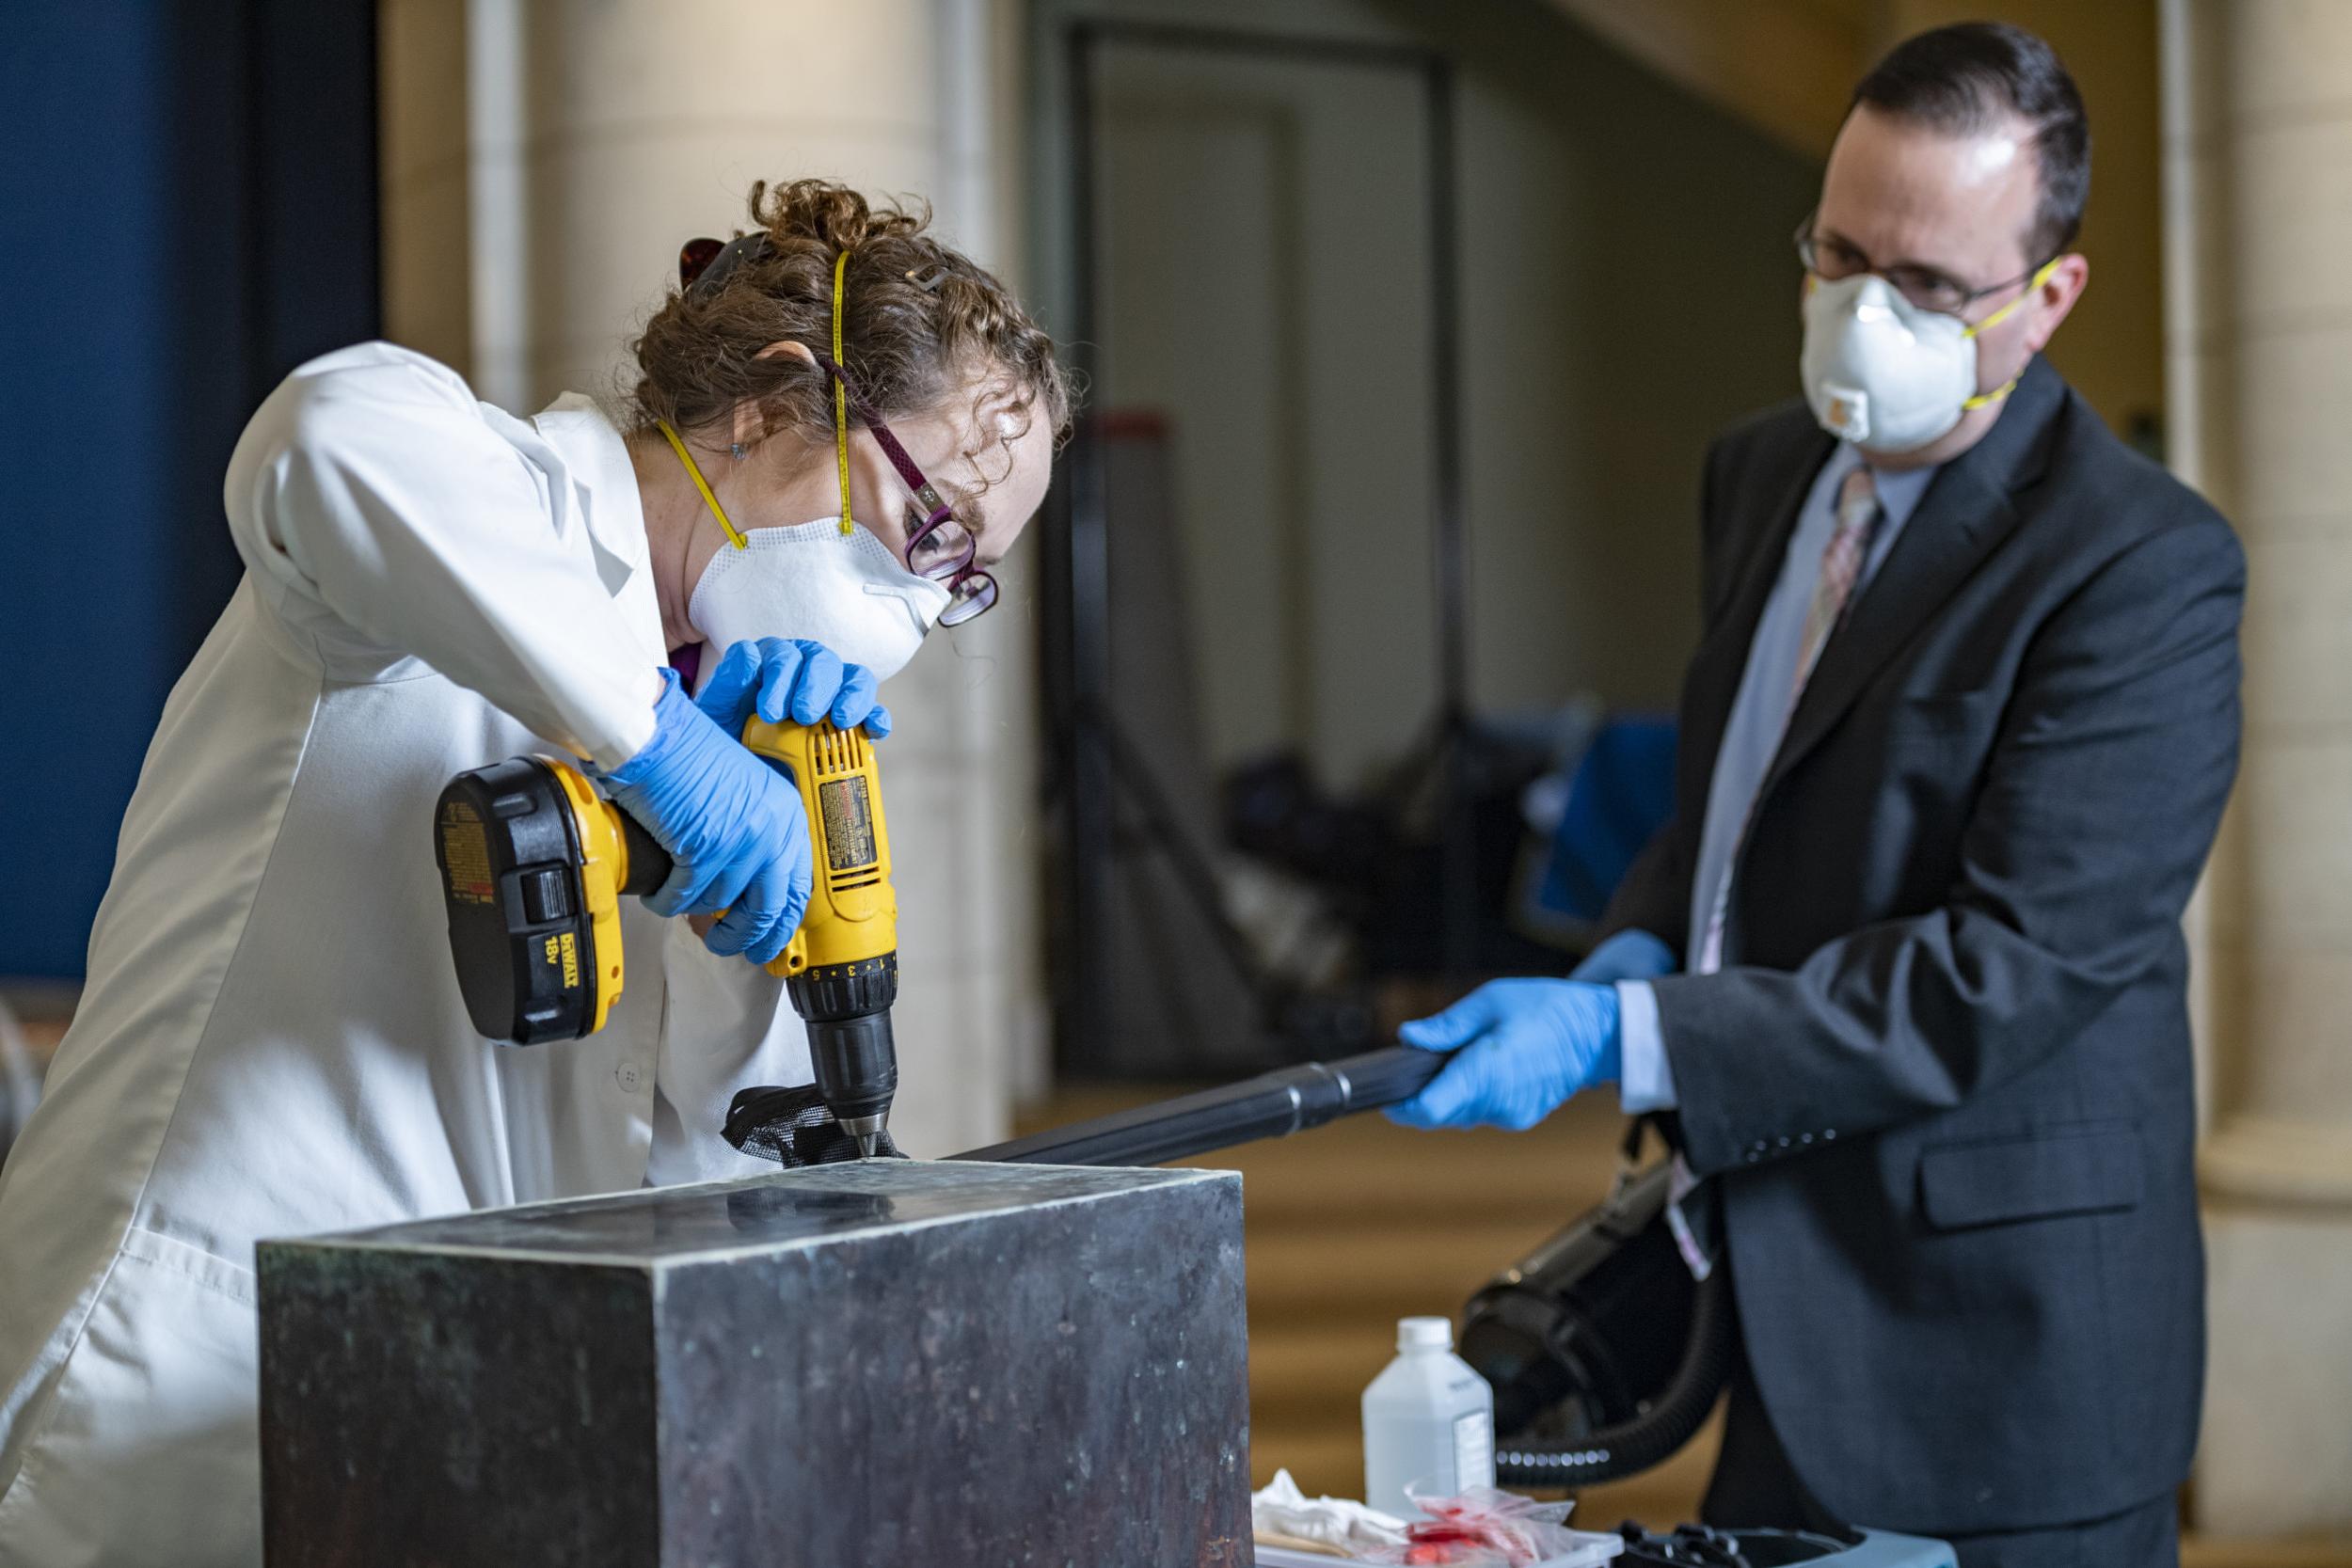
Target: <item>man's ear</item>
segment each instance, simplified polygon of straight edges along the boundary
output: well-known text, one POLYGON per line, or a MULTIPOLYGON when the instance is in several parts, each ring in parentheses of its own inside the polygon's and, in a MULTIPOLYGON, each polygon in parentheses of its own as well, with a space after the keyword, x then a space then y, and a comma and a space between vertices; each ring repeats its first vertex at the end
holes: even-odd
MULTIPOLYGON (((756 444, 766 435, 757 407, 747 400, 739 404, 734 412, 731 438, 735 445, 747 449, 756 444)), ((756 361, 781 356, 797 358, 813 368, 817 362, 814 353, 807 344, 794 340, 783 340, 770 343, 755 356, 756 361)))
POLYGON ((2090 266, 2087 257, 2075 252, 2061 256, 2037 293, 2041 309, 2036 311, 2026 341, 2030 353, 2040 353, 2054 336, 2088 286, 2090 266))

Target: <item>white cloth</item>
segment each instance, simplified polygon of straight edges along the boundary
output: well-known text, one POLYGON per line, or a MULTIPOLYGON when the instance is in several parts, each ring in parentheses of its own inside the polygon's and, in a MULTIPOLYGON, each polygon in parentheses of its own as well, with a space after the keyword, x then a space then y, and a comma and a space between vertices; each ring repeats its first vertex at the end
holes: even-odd
POLYGON ((1383 1548, 1400 1546, 1406 1541, 1406 1521, 1358 1501, 1324 1496, 1309 1499, 1287 1469, 1279 1469, 1269 1484, 1252 1495, 1253 1534, 1309 1542, 1347 1551, 1352 1556, 1383 1548))
POLYGON ((86 997, 0 1188, 0 1565, 204 1568, 260 1560, 254 1242, 452 1212, 765 1170, 716 1136, 729 1096, 745 1084, 807 1082, 804 1036, 775 979, 625 900, 626 989, 601 1033, 526 1050, 484 1042, 469 1025, 448 954, 429 821, 437 793, 453 773, 531 751, 572 750, 617 764, 647 739, 662 641, 635 480, 621 436, 586 398, 567 397, 530 422, 478 404, 455 373, 411 352, 371 343, 306 364, 258 410, 230 461, 225 500, 247 577, 169 698, 124 820, 114 876, 92 934, 86 997))

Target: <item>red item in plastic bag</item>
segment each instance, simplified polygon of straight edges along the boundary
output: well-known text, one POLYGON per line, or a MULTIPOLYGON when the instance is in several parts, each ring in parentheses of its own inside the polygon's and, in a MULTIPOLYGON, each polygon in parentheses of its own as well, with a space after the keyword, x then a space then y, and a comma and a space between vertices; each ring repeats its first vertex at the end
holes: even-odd
POLYGON ((1408 1524, 1406 1544, 1384 1550, 1368 1560, 1400 1565, 1454 1565, 1502 1564, 1514 1568, 1528 1568, 1573 1549, 1578 1540, 1564 1525, 1572 1503, 1543 1504, 1492 1488, 1475 1488, 1455 1497, 1436 1498, 1414 1496, 1411 1499, 1427 1517, 1408 1524))

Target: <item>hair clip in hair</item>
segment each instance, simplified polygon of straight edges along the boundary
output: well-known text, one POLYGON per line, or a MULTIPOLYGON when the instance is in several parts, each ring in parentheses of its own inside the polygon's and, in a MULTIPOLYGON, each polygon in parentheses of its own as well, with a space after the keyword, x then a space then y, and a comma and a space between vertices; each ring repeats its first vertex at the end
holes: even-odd
POLYGON ((764 261, 771 250, 768 234, 755 231, 723 244, 708 237, 693 239, 681 247, 679 258, 680 286, 690 299, 704 300, 715 294, 733 272, 743 262, 764 261))
POLYGON ((925 293, 934 293, 947 277, 947 270, 944 265, 934 264, 928 267, 909 268, 903 275, 906 280, 925 293))

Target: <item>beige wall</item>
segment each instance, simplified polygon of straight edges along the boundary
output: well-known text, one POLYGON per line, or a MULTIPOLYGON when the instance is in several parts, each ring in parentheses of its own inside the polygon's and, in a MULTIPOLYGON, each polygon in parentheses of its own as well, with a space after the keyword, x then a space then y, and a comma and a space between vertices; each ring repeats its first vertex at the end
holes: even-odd
POLYGON ((2181 470, 2231 515, 2247 547, 2246 733, 2239 788, 2211 875, 2200 957, 2212 993, 2210 1130, 2200 1163, 2207 1201, 2212 1338, 2205 1435, 2193 1496, 2199 1524, 2224 1534, 2352 1528, 2352 1060, 2344 1020, 2352 1010, 2352 531, 2344 432, 2352 425, 2352 287, 2341 261, 2345 212, 2352 211, 2352 8, 2328 0, 2165 0, 2169 333, 2181 470))
POLYGON ((467 9, 463 0, 387 0, 378 8, 382 306, 387 336, 471 375, 472 364, 470 188, 466 81, 467 9))

